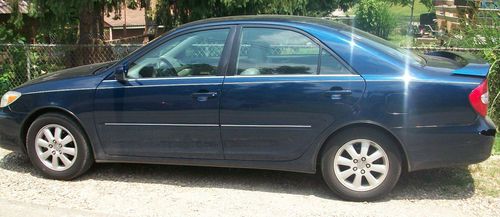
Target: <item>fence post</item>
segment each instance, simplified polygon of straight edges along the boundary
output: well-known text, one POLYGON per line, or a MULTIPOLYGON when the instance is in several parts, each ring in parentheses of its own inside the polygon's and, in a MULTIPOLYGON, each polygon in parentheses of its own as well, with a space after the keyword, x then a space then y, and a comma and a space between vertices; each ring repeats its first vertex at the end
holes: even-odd
POLYGON ((28 81, 31 80, 31 69, 30 71, 31 65, 29 53, 30 48, 29 45, 25 45, 24 47, 26 51, 25 54, 26 52, 26 64, 27 79, 28 81))

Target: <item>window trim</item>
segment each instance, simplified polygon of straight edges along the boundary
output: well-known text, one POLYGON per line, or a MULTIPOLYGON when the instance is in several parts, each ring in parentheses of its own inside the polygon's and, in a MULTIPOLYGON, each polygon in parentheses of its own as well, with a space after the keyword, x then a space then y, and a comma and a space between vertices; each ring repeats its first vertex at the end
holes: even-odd
MULTIPOLYGON (((156 43, 144 46, 141 51, 132 56, 123 59, 119 61, 117 65, 121 65, 136 61, 158 47, 163 45, 171 40, 184 35, 199 32, 214 30, 225 29, 229 30, 219 62, 217 68, 217 74, 213 76, 204 76, 182 77, 170 77, 150 78, 146 78, 130 79, 136 81, 146 80, 169 79, 194 78, 207 78, 214 77, 225 76, 228 66, 232 48, 234 45, 233 41, 237 30, 237 25, 217 25, 219 26, 200 27, 192 28, 177 32, 173 33, 162 38, 156 43)), ((115 72, 113 71, 107 77, 104 81, 109 80, 114 80, 114 76, 115 72)))
MULTIPOLYGON (((321 54, 323 49, 330 54, 334 58, 338 60, 352 75, 360 75, 348 64, 333 51, 327 46, 318 39, 310 34, 304 31, 294 27, 287 26, 275 24, 239 24, 236 28, 236 32, 234 36, 233 41, 231 53, 229 62, 229 66, 226 72, 226 76, 243 77, 248 77, 246 76, 237 75, 237 69, 236 69, 242 36, 242 32, 243 28, 265 28, 272 29, 287 30, 295 32, 304 36, 310 39, 314 43, 316 43, 319 47, 318 59, 317 70, 315 74, 301 74, 307 76, 316 76, 320 75, 321 61, 321 54)), ((263 77, 286 76, 294 76, 292 75, 262 75, 263 77)))

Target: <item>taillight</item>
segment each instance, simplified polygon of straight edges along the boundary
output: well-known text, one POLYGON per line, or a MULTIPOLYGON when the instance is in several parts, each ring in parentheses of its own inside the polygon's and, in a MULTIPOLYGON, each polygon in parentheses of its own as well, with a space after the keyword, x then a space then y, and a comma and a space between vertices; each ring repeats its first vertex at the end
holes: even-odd
POLYGON ((477 113, 484 117, 487 115, 488 105, 488 87, 487 80, 485 80, 477 87, 471 92, 469 96, 469 100, 472 106, 477 113))

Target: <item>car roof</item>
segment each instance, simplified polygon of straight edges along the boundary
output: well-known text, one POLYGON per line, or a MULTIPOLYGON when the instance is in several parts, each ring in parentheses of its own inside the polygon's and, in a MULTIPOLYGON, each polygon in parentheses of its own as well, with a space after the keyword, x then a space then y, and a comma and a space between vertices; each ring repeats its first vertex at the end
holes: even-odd
POLYGON ((327 19, 320 18, 314 17, 298 16, 282 15, 246 15, 244 16, 233 16, 212 18, 200 20, 188 23, 181 26, 177 29, 182 29, 192 27, 197 27, 207 25, 241 24, 265 24, 269 23, 282 24, 288 25, 299 24, 311 26, 315 26, 319 25, 325 27, 338 30, 343 29, 350 29, 350 27, 344 24, 327 19))

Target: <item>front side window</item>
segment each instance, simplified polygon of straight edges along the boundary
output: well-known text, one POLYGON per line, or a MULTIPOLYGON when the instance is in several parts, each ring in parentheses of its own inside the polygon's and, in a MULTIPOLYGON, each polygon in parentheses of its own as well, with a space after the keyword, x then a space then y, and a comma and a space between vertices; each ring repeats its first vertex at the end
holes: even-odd
POLYGON ((241 37, 237 63, 237 74, 242 76, 257 75, 280 75, 303 74, 317 74, 318 61, 320 50, 319 45, 307 37, 299 33, 288 30, 265 28, 243 28, 241 37))
POLYGON ((172 39, 152 50, 131 64, 126 77, 135 79, 142 78, 182 77, 199 76, 216 76, 218 73, 218 68, 225 42, 229 33, 230 29, 218 29, 214 30, 208 30, 190 33, 172 39))

